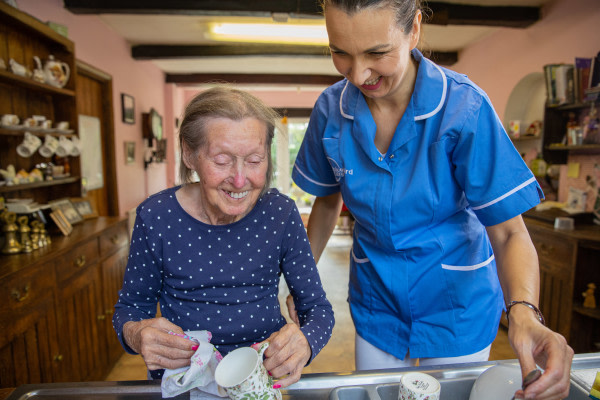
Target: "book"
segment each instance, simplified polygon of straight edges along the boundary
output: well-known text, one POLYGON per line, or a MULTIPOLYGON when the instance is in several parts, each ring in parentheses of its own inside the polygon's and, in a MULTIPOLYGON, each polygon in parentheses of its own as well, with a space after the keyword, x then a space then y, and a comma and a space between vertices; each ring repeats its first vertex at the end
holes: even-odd
POLYGON ((590 67, 590 71, 588 88, 593 88, 597 86, 600 86, 600 51, 597 56, 593 58, 592 59, 590 67))
POLYGON ((589 87, 589 78, 592 58, 575 57, 575 80, 576 102, 583 102, 585 97, 585 92, 589 87))

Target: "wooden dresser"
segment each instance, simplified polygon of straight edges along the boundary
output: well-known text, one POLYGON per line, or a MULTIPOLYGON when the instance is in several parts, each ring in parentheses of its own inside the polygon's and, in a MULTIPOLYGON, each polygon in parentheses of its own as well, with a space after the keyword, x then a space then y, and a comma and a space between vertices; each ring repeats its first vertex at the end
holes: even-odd
POLYGON ((101 380, 123 353, 112 327, 112 314, 121 286, 128 256, 129 238, 126 219, 118 217, 100 217, 74 226, 74 230, 69 237, 52 236, 52 243, 46 247, 28 254, 0 256, 0 355, 0 387, 14 387, 28 383, 101 380))
POLYGON ((548 326, 553 330, 562 334, 576 353, 600 351, 600 226, 592 225, 576 224, 576 229, 572 231, 555 230, 552 224, 525 217, 526 224, 538 254, 540 267, 540 308, 546 319, 548 326), (598 309, 583 308, 583 296, 588 284, 594 282, 598 287, 595 296, 598 301, 598 309))

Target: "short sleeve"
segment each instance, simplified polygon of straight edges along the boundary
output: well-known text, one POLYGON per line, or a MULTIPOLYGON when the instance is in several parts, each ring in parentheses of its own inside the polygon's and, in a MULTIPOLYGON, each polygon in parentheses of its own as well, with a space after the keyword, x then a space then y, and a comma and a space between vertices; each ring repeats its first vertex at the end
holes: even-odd
POLYGON ((300 188, 309 193, 318 196, 326 196, 340 191, 339 183, 336 180, 334 174, 323 147, 323 138, 327 128, 327 123, 329 115, 329 107, 327 103, 327 96, 322 94, 317 101, 311 115, 306 133, 299 151, 296 160, 292 173, 292 179, 300 188))
POLYGON ((495 225, 519 215, 537 205, 545 197, 536 179, 510 140, 490 102, 486 96, 477 95, 477 100, 470 103, 472 108, 459 135, 453 156, 453 162, 455 166, 455 177, 463 189, 470 205, 480 221, 487 226, 495 225))

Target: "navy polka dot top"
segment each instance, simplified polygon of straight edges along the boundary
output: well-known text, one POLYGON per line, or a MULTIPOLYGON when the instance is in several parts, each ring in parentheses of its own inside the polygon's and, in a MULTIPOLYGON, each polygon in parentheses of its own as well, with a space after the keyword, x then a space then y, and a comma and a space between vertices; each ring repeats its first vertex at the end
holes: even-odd
POLYGON ((303 332, 312 350, 311 362, 329 340, 334 323, 333 309, 324 293, 302 220, 293 201, 273 188, 260 198, 252 211, 239 221, 226 225, 209 225, 199 221, 185 212, 176 199, 175 193, 180 187, 174 187, 151 196, 138 207, 124 280, 113 318, 114 328, 126 352, 134 353, 123 341, 122 330, 125 323, 154 317, 159 302, 161 315, 185 330, 207 330, 213 333, 212 343, 224 355, 237 347, 248 346, 265 339, 285 325, 287 320, 281 315, 278 298, 278 285, 282 273, 295 302, 303 332))

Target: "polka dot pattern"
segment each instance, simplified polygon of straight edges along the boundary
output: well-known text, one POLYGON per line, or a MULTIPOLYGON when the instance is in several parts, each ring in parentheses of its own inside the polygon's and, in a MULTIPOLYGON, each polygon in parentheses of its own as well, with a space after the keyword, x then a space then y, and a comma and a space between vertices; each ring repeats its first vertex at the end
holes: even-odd
POLYGON ((278 285, 282 273, 296 303, 302 330, 312 349, 312 360, 329 340, 334 323, 332 308, 324 293, 302 221, 294 202, 274 189, 265 194, 250 213, 238 222, 226 225, 209 225, 196 220, 184 211, 175 198, 178 186, 151 196, 138 207, 126 272, 113 318, 114 328, 126 351, 134 353, 123 341, 122 328, 125 323, 155 317, 157 302, 163 316, 184 330, 210 330, 213 335, 212 343, 224 354, 240 346, 247 346, 263 340, 286 324, 278 303, 278 285))

